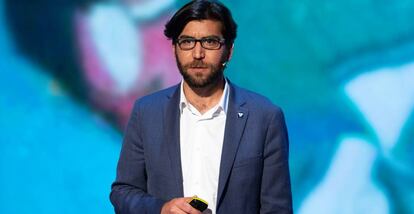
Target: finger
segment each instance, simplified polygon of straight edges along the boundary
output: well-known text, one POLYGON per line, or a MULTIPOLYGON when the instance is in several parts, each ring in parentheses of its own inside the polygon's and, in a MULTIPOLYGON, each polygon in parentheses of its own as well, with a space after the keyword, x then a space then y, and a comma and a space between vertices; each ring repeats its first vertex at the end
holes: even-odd
POLYGON ((192 213, 194 209, 187 201, 187 199, 183 199, 183 200, 176 204, 177 207, 184 211, 188 213, 192 213))
POLYGON ((192 201, 191 200, 194 198, 192 197, 186 197, 182 198, 188 203, 192 201))
POLYGON ((191 212, 188 213, 193 214, 200 214, 202 213, 198 210, 194 208, 193 208, 191 212))
POLYGON ((186 212, 182 210, 178 207, 177 206, 173 206, 171 209, 171 213, 176 214, 187 214, 191 212, 186 212))

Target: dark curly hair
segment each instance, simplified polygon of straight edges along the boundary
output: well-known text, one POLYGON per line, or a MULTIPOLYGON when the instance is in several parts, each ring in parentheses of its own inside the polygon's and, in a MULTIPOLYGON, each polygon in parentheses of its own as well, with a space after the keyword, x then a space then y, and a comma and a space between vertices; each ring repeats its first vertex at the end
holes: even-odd
POLYGON ((178 37, 188 22, 195 20, 207 20, 207 19, 220 21, 223 25, 222 29, 222 33, 224 37, 226 45, 230 46, 233 44, 236 37, 237 31, 237 25, 233 19, 232 15, 229 9, 221 3, 217 1, 211 0, 196 0, 190 2, 185 5, 175 13, 165 26, 164 34, 167 38, 171 39, 173 44, 175 44, 178 37))

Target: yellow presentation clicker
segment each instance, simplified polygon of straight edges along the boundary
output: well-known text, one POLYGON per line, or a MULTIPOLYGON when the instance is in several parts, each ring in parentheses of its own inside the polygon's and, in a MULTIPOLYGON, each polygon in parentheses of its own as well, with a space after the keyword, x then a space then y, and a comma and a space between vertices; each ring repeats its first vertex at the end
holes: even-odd
POLYGON ((201 212, 202 212, 207 209, 208 205, 208 203, 204 200, 200 198, 196 197, 198 196, 193 196, 195 197, 192 197, 192 199, 189 203, 192 207, 200 211, 201 212))

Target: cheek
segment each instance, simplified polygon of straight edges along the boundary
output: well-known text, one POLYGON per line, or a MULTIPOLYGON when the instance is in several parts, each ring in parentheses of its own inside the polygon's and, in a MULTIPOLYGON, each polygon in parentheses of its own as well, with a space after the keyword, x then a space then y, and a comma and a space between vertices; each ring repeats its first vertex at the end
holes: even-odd
POLYGON ((184 64, 188 62, 191 62, 193 58, 192 59, 191 53, 187 52, 179 52, 175 55, 177 59, 177 60, 184 64))
POLYGON ((226 54, 222 52, 217 52, 219 53, 209 54, 211 55, 206 55, 205 61, 213 64, 218 64, 222 63, 222 62, 227 60, 226 54))

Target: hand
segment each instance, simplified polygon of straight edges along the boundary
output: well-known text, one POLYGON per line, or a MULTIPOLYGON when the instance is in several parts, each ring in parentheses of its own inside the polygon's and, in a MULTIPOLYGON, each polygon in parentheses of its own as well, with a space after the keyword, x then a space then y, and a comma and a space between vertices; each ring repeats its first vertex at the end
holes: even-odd
POLYGON ((161 210, 161 214, 200 214, 202 213, 198 210, 192 207, 189 203, 192 199, 191 197, 185 197, 183 198, 176 198, 171 200, 164 204, 161 210))

